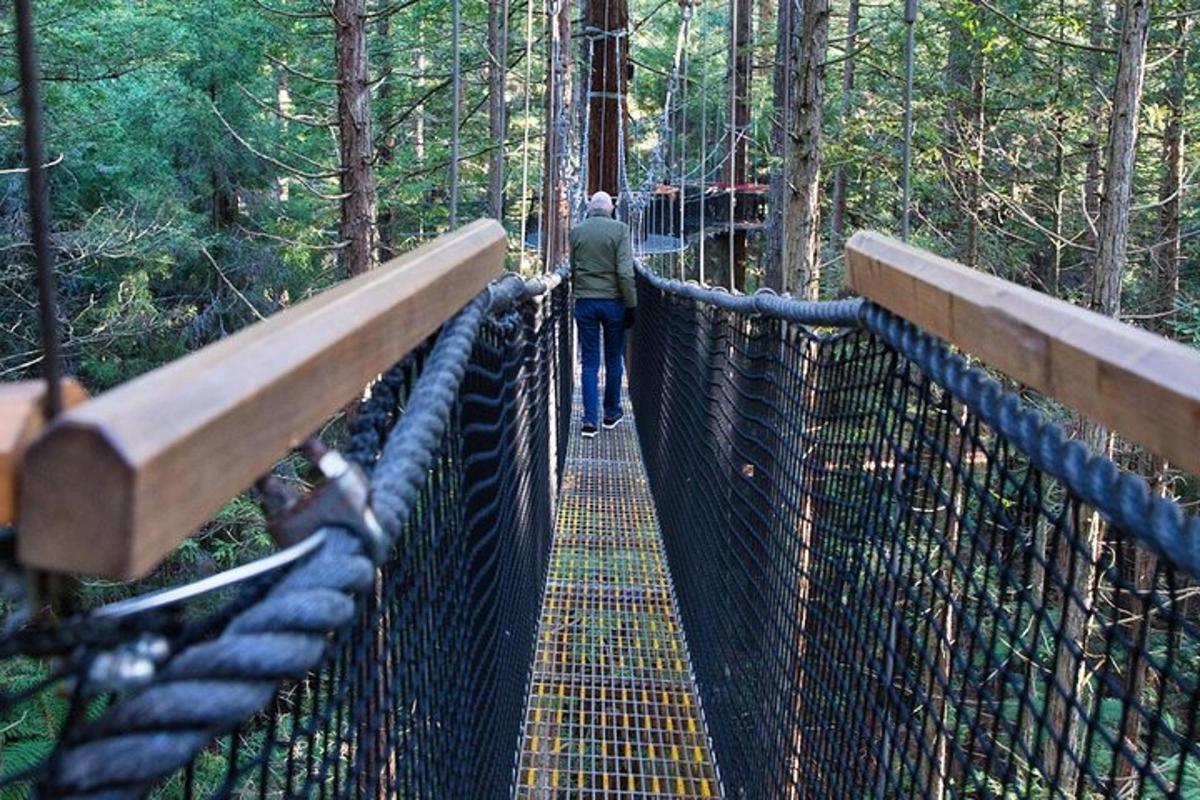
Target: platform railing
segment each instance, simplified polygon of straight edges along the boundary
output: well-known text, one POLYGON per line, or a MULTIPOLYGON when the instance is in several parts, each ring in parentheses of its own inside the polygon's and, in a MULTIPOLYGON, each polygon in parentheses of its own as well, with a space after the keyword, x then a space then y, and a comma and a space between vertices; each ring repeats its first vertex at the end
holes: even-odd
POLYGON ((498 276, 506 239, 496 223, 478 223, 145 378, 76 407, 34 440, 21 470, 26 489, 18 512, 20 547, 27 564, 53 569, 140 573, 185 536, 207 509, 214 510, 338 410, 360 398, 338 452, 308 443, 313 492, 280 505, 276 487, 260 484, 285 548, 267 557, 189 584, 50 621, 7 604, 0 662, 0 797, 506 797, 509 792, 552 533, 556 492, 564 468, 573 376, 568 284, 563 269, 534 280, 498 276), (51 508, 48 490, 30 493, 30 480, 72 474, 51 508), (38 533, 72 544, 56 560, 50 548, 30 544, 29 519, 38 533), (125 459, 116 474, 90 477, 83 466, 103 467, 113 458, 125 459))
POLYGON ((852 238, 847 255, 851 284, 869 299, 838 304, 808 303, 763 293, 747 297, 642 275, 630 390, 698 682, 727 796, 753 798, 944 797, 1185 797, 1200 784, 1197 710, 1200 706, 1200 523, 1161 492, 1070 438, 1014 391, 1023 383, 1082 410, 1152 452, 1195 471, 1194 442, 1200 439, 1200 353, 874 235, 852 238))

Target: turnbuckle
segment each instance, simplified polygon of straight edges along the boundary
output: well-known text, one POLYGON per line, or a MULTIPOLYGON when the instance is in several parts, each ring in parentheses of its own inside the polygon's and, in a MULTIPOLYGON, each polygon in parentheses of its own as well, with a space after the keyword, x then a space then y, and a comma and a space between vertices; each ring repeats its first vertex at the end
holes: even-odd
POLYGON ((389 548, 388 538, 369 504, 370 485, 367 476, 359 466, 350 462, 339 452, 327 447, 317 439, 310 439, 301 448, 301 454, 322 475, 323 481, 304 496, 298 496, 282 481, 272 476, 260 480, 258 487, 263 496, 268 515, 268 530, 279 548, 289 547, 307 538, 322 527, 331 526, 343 527, 359 538, 374 563, 379 564, 386 558, 389 548))

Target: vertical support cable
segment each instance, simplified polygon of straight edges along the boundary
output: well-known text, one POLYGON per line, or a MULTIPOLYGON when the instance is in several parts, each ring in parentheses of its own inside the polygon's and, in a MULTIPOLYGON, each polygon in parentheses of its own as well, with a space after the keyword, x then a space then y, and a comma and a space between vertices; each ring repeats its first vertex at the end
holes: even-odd
POLYGON ((729 287, 731 291, 736 291, 735 242, 735 183, 737 172, 737 148, 739 144, 739 137, 737 127, 737 86, 738 52, 739 42, 737 33, 738 21, 738 0, 730 0, 730 30, 731 44, 729 52, 728 84, 730 101, 728 126, 729 138, 729 151, 728 186, 729 211, 727 241, 728 249, 729 287))
POLYGON ((904 129, 902 179, 903 190, 901 238, 908 242, 911 229, 911 177, 912 119, 915 48, 915 25, 918 13, 918 0, 906 0, 905 13, 905 23, 907 31, 906 50, 906 60, 903 125, 904 129))
POLYGON ((705 258, 706 218, 707 202, 706 204, 708 151, 707 144, 707 72, 702 72, 701 87, 701 144, 699 200, 700 212, 698 258, 698 278, 701 285, 705 284, 705 258))
POLYGON ((48 419, 57 416, 62 408, 60 348, 57 327, 57 297, 54 270, 54 260, 50 239, 50 214, 49 193, 45 170, 42 115, 39 88, 39 65, 35 46, 31 4, 30 0, 15 0, 18 55, 22 93, 21 100, 23 108, 30 229, 36 264, 36 280, 39 296, 39 315, 43 360, 42 372, 47 382, 45 413, 48 419))
MULTIPOLYGON (((678 166, 679 176, 677 200, 678 206, 678 258, 679 280, 686 280, 686 244, 684 222, 685 194, 685 185, 687 178, 686 164, 687 152, 686 144, 687 136, 688 74, 689 62, 685 38, 681 58, 681 66, 682 80, 678 121, 680 131, 678 137, 680 145, 678 166)), ((690 0, 685 0, 685 25, 690 20, 693 10, 690 0)))
POLYGON ((449 174, 450 190, 450 229, 458 227, 459 183, 460 128, 461 120, 461 65, 460 52, 461 0, 452 0, 452 96, 452 126, 451 157, 449 174))

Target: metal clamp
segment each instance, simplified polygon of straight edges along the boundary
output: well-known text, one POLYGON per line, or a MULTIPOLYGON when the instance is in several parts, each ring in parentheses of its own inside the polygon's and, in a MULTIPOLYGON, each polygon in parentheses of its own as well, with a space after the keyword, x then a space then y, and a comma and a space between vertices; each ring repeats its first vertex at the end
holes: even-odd
POLYGON ((320 472, 325 481, 304 496, 296 498, 277 479, 268 478, 258 484, 268 507, 268 530, 279 547, 286 548, 304 540, 322 527, 337 526, 346 528, 360 539, 373 561, 378 564, 386 558, 389 548, 388 538, 369 504, 369 480, 361 468, 350 462, 339 452, 328 448, 317 440, 310 440, 302 447, 302 453, 320 472))
POLYGON ((154 678, 158 668, 170 656, 170 647, 166 639, 160 636, 145 635, 110 650, 98 653, 94 656, 86 673, 85 693, 90 696, 114 692, 123 692, 146 685, 154 678))

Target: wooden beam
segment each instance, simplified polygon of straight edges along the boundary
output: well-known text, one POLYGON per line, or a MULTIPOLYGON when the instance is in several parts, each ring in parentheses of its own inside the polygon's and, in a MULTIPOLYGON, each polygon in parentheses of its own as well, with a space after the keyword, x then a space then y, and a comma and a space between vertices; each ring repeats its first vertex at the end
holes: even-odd
POLYGON ((236 334, 115 389, 63 415, 29 448, 22 471, 17 551, 23 564, 46 571, 80 573, 125 580, 145 574, 238 492, 243 490, 361 391, 366 384, 413 349, 502 272, 506 246, 504 229, 495 221, 480 221, 460 229, 236 334))
MULTIPOLYGON (((46 393, 46 383, 42 380, 31 380, 0 385, 0 524, 10 524, 16 521, 18 474, 25 450, 46 424, 43 409, 46 393)), ((67 377, 62 384, 63 403, 66 408, 74 407, 87 399, 86 393, 76 381, 67 377)))
POLYGON ((849 286, 860 294, 1020 382, 1062 402, 1189 472, 1200 473, 1200 352, 1157 335, 936 256, 873 232, 858 232, 845 246, 849 286))

